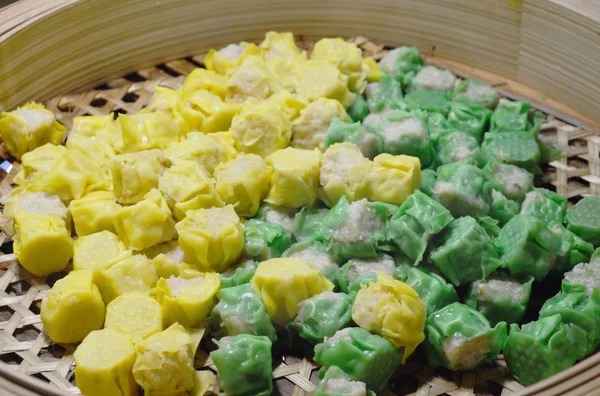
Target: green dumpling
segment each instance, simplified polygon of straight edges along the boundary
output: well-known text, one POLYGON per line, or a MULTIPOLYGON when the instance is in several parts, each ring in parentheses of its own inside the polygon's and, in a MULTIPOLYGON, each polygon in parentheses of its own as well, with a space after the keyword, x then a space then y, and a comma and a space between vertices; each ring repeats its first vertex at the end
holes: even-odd
POLYGON ((221 289, 237 286, 244 284, 249 283, 253 276, 256 270, 258 264, 253 260, 247 259, 236 265, 229 268, 224 272, 220 274, 221 280, 221 289))
POLYGON ((347 110, 347 112, 351 119, 355 122, 361 122, 367 117, 369 113, 369 109, 368 104, 364 97, 361 95, 357 94, 353 103, 347 110))
POLYGON ((450 304, 458 301, 458 297, 455 288, 439 275, 427 269, 420 266, 419 267, 399 266, 395 272, 395 278, 405 283, 416 291, 426 307, 427 313, 429 315, 450 304))
POLYGON ((302 241, 306 239, 321 240, 322 236, 320 234, 322 227, 322 222, 329 209, 324 208, 313 208, 303 207, 295 216, 293 224, 292 233, 297 241, 302 241))
POLYGON ((591 195, 584 198, 578 202, 566 212, 565 221, 568 230, 574 233, 584 240, 596 246, 600 244, 600 196, 591 195))
POLYGON ((462 81, 455 87, 453 97, 455 101, 464 101, 473 102, 490 109, 495 109, 498 104, 500 98, 498 92, 494 88, 490 86, 472 79, 468 79, 462 81))
POLYGON ((586 344, 580 341, 587 338, 586 331, 575 325, 562 323, 560 314, 544 317, 536 321, 523 325, 520 330, 518 324, 513 324, 510 329, 510 333, 503 352, 510 374, 523 384, 527 386, 547 378, 572 366, 585 355, 586 344))
POLYGON ((486 179, 485 185, 487 190, 497 190, 505 196, 510 199, 517 202, 522 202, 528 192, 532 190, 533 186, 533 175, 526 170, 517 166, 502 163, 492 158, 483 169, 485 179, 486 179))
POLYGON ((464 101, 452 102, 448 118, 447 124, 449 128, 453 128, 461 131, 475 138, 478 143, 482 141, 484 131, 487 131, 487 126, 491 117, 491 111, 485 107, 474 103, 469 103, 464 101))
POLYGON ((305 300, 299 304, 299 311, 293 322, 288 324, 288 328, 292 329, 301 337, 314 344, 320 343, 327 337, 331 337, 338 331, 348 326, 352 320, 352 299, 349 295, 342 293, 325 292, 305 300))
POLYGON ((416 110, 424 110, 430 113, 439 113, 446 117, 450 110, 450 103, 445 94, 441 92, 423 89, 411 92, 406 95, 403 100, 404 108, 409 111, 416 110))
POLYGON ((484 216, 488 213, 489 209, 485 199, 484 190, 484 176, 482 170, 473 165, 461 162, 444 165, 438 168, 438 174, 436 182, 432 190, 434 199, 438 201, 450 211, 454 217, 469 216, 484 216))
POLYGON ((241 334, 249 334, 259 336, 266 336, 274 343, 277 339, 276 332, 260 298, 248 283, 243 285, 227 288, 221 290, 221 298, 218 304, 213 308, 211 322, 217 334, 227 336, 233 336, 241 334))
POLYGON ((390 75, 383 75, 378 82, 368 83, 365 93, 370 113, 378 113, 386 109, 398 109, 402 108, 402 100, 403 96, 401 83, 392 76, 390 75))
POLYGON ((507 101, 498 105, 495 110, 491 118, 490 132, 522 132, 531 130, 532 126, 530 122, 530 113, 531 103, 517 101, 511 102, 507 101))
POLYGON ((512 219, 515 215, 519 214, 519 204, 515 201, 508 198, 500 192, 494 189, 490 192, 488 196, 489 212, 489 216, 497 221, 502 226, 512 219))
POLYGON ((454 220, 448 227, 444 235, 436 244, 430 255, 429 259, 453 285, 457 286, 486 278, 502 264, 498 258, 498 253, 488 234, 474 218, 466 216, 454 220))
POLYGON ((521 207, 520 214, 536 217, 543 221, 545 223, 549 223, 553 221, 562 222, 567 208, 567 199, 552 191, 541 188, 536 188, 527 193, 521 207))
POLYGON ((347 293, 351 291, 356 291, 360 290, 360 285, 375 281, 377 280, 376 272, 383 272, 393 277, 396 268, 396 264, 393 258, 387 255, 384 255, 374 258, 361 259, 357 258, 350 260, 341 267, 339 269, 336 274, 336 281, 342 291, 347 293), (356 289, 350 290, 353 284, 356 289))
POLYGON ((585 241, 572 232, 568 230, 559 221, 553 221, 548 224, 548 228, 553 232, 560 236, 569 246, 568 250, 565 255, 556 256, 556 261, 550 270, 551 273, 560 274, 571 270, 576 265, 582 263, 586 263, 590 261, 594 252, 594 248, 592 244, 585 241))
POLYGON ((343 370, 336 366, 331 367, 328 367, 323 378, 315 390, 314 395, 317 396, 376 396, 376 394, 366 388, 366 383, 358 381, 353 381, 343 370))
POLYGON ((294 221, 295 216, 298 211, 297 209, 278 206, 268 203, 263 203, 259 208, 257 214, 254 218, 255 220, 259 220, 279 225, 284 228, 285 231, 292 233, 293 229, 294 221))
POLYGON ((218 349, 209 354, 217 369, 220 387, 227 395, 240 396, 267 396, 272 394, 273 386, 272 354, 271 356, 272 343, 268 337, 243 334, 229 337, 225 337, 217 341, 218 349))
POLYGON ((336 274, 338 269, 338 264, 332 255, 327 250, 325 246, 321 242, 310 239, 305 239, 304 241, 293 244, 283 253, 283 257, 293 257, 305 260, 319 269, 320 272, 330 280, 335 283, 336 274))
POLYGON ((352 380, 364 382, 370 390, 380 391, 386 388, 389 380, 401 363, 401 355, 388 341, 361 328, 352 327, 343 329, 335 333, 332 337, 326 338, 324 342, 315 346, 314 361, 326 368, 336 366, 345 371, 352 380))
POLYGON ((362 128, 360 122, 351 123, 347 123, 335 117, 330 124, 325 134, 325 148, 337 143, 349 142, 357 145, 365 157, 372 158, 381 152, 381 142, 379 136, 362 128))
POLYGON ((593 293, 596 288, 600 289, 600 259, 592 257, 592 261, 589 263, 581 263, 577 265, 570 271, 565 273, 564 276, 563 283, 568 283, 576 285, 582 285, 586 287, 588 295, 589 294, 593 293))
POLYGON ((448 122, 446 117, 442 114, 438 113, 429 113, 427 120, 428 129, 430 140, 434 143, 438 141, 442 136, 455 132, 461 132, 457 130, 448 126, 448 122))
POLYGON ((272 258, 277 258, 293 243, 293 236, 280 225, 254 219, 249 219, 244 225, 244 253, 249 257, 262 261, 272 258))
POLYGON ((441 165, 462 161, 463 162, 472 164, 479 167, 484 165, 485 161, 478 142, 474 137, 466 133, 458 131, 446 134, 440 137, 434 145, 437 162, 441 165))
POLYGON ((463 304, 457 302, 449 305, 428 316, 426 326, 426 333, 425 350, 430 364, 435 367, 441 366, 456 371, 471 370, 480 364, 494 360, 503 348, 507 338, 507 330, 506 323, 502 322, 492 327, 489 322, 481 313, 463 304))
POLYGON ((542 158, 538 144, 533 136, 519 132, 491 133, 487 132, 484 136, 484 140, 482 144, 482 151, 487 160, 495 159, 501 162, 521 167, 533 174, 539 173, 538 161, 542 158))
POLYGON ((430 197, 433 197, 433 192, 431 191, 435 185, 437 178, 437 174, 435 170, 429 169, 424 169, 421 173, 421 182, 420 191, 430 197))
POLYGON ((417 72, 423 67, 424 62, 420 52, 417 47, 399 47, 391 50, 380 60, 378 65, 383 72, 394 76, 399 79, 409 73, 415 74, 417 72))
POLYGON ((500 322, 505 322, 509 324, 520 322, 528 305, 531 293, 533 278, 529 277, 524 281, 514 278, 502 273, 494 273, 484 280, 475 281, 470 285, 465 304, 475 309, 483 314, 489 321, 493 327, 500 322))

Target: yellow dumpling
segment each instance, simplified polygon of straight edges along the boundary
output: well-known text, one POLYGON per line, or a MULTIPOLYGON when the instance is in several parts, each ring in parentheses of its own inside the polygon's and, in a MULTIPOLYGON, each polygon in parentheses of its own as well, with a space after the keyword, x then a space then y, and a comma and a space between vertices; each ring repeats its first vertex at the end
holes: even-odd
POLYGON ((145 393, 149 395, 187 395, 186 391, 193 389, 195 380, 194 357, 195 351, 194 342, 183 326, 175 324, 163 331, 153 334, 136 345, 136 359, 133 368, 133 375, 137 383, 144 388, 145 393))
POLYGON ((295 83, 298 69, 309 60, 308 59, 305 51, 295 55, 278 56, 274 56, 266 60, 267 65, 271 71, 281 83, 286 90, 294 91, 295 87, 295 83))
POLYGON ((174 323, 178 323, 189 328, 201 327, 205 325, 205 321, 218 301, 217 294, 219 292, 221 282, 219 274, 213 272, 203 273, 191 270, 181 271, 178 277, 173 276, 159 279, 156 287, 152 290, 151 295, 162 305, 163 319, 163 324, 165 327, 174 323))
POLYGON ((178 124, 181 136, 187 134, 189 130, 186 122, 179 111, 179 106, 182 99, 182 89, 175 90, 164 86, 156 86, 154 89, 154 93, 147 107, 147 110, 154 111, 159 111, 166 114, 178 124))
POLYGON ((238 260, 244 247, 243 226, 232 205, 228 205, 221 208, 200 209, 188 212, 186 217, 176 225, 180 247, 184 253, 185 262, 196 266, 203 271, 209 271, 222 272, 238 260))
POLYGON ((104 327, 118 330, 129 333, 135 341, 143 339, 153 334, 163 330, 162 317, 162 306, 154 299, 144 294, 132 293, 128 293, 120 296, 111 301, 106 308, 106 315, 104 327))
POLYGON ((73 242, 64 220, 58 217, 44 214, 32 214, 21 210, 16 213, 14 220, 15 235, 13 248, 16 256, 25 269, 36 276, 46 276, 56 272, 64 270, 73 255, 73 242))
POLYGON ((120 127, 115 121, 113 114, 103 116, 78 116, 73 119, 73 125, 69 133, 69 137, 75 136, 90 137, 96 137, 112 145, 113 149, 117 152, 122 152, 123 144, 120 127))
POLYGON ((319 60, 326 61, 337 67, 344 75, 348 76, 348 86, 351 91, 362 93, 366 87, 366 75, 363 71, 363 65, 362 50, 352 43, 346 41, 341 38, 325 38, 320 40, 316 43, 311 55, 311 60, 319 60))
POLYGON ((105 396, 109 395, 134 396, 139 394, 138 387, 133 376, 132 372, 136 357, 133 339, 130 334, 114 329, 108 328, 91 332, 78 347, 74 354, 76 364, 75 369, 76 385, 85 396, 105 396))
POLYGON ((54 114, 42 105, 34 102, 31 102, 10 112, 4 112, 0 113, 0 135, 7 150, 12 155, 19 161, 24 154, 48 143, 59 145, 67 129, 56 120, 54 114))
POLYGON ((53 167, 60 158, 66 154, 67 150, 65 146, 48 143, 37 148, 23 155, 21 159, 21 164, 18 172, 13 180, 15 184, 22 185, 33 180, 37 176, 35 175, 46 173, 53 167))
POLYGON ((372 57, 368 57, 363 59, 362 64, 362 68, 366 78, 366 82, 378 82, 383 74, 376 61, 372 57))
POLYGON ((374 158, 370 172, 366 174, 358 194, 362 198, 366 198, 371 201, 379 201, 397 205, 402 204, 414 191, 420 187, 421 179, 421 169, 420 160, 416 157, 402 155, 380 154, 374 158))
POLYGON ((227 204, 232 204, 239 216, 247 217, 251 217, 255 216, 262 201, 266 196, 269 190, 269 182, 272 169, 265 162, 262 157, 254 154, 240 154, 236 158, 218 166, 215 171, 216 189, 221 199, 227 204))
POLYGON ((174 219, 166 201, 159 189, 153 189, 145 196, 143 200, 133 205, 125 207, 121 207, 114 218, 114 223, 117 235, 127 248, 133 250, 141 250, 172 239, 176 236, 174 219))
POLYGON ((69 135, 66 145, 69 150, 76 150, 87 156, 98 166, 103 167, 110 159, 116 155, 116 153, 112 145, 108 142, 98 137, 88 137, 80 135, 69 135))
POLYGON ((403 350, 402 357, 404 362, 413 352, 416 348, 425 338, 424 333, 426 315, 425 306, 423 302, 412 288, 405 284, 384 273, 377 273, 377 281, 363 288, 357 293, 352 310, 352 318, 356 324, 367 330, 380 335, 386 339, 397 348, 403 350))
POLYGON ((346 111, 339 101, 325 98, 321 98, 311 103, 300 112, 300 116, 292 122, 292 137, 290 146, 303 149, 314 149, 325 150, 325 135, 332 120, 336 117, 346 122, 350 121, 349 117, 346 111))
POLYGON ((71 221, 71 217, 68 209, 58 196, 36 191, 29 185, 25 185, 13 189, 8 196, 3 197, 0 202, 4 205, 2 213, 2 218, 6 220, 13 219, 18 211, 23 211, 34 214, 44 214, 58 217, 64 220, 68 229, 70 230, 71 221))
POLYGON ((265 201, 275 205, 293 208, 299 208, 303 206, 313 206, 317 199, 317 193, 319 185, 319 175, 321 159, 321 153, 318 149, 312 150, 306 150, 288 147, 288 148, 276 151, 267 157, 266 162, 273 170, 270 181, 270 190, 265 201))
POLYGON ((88 269, 93 270, 118 258, 120 254, 126 250, 124 244, 120 241, 116 235, 108 231, 102 231, 96 233, 78 237, 74 243, 73 264, 73 270, 79 270, 88 269))
POLYGON ((226 84, 226 98, 227 102, 238 103, 243 103, 246 99, 251 98, 262 100, 283 89, 283 86, 276 76, 272 73, 265 62, 259 56, 251 56, 246 58, 240 66, 234 69, 226 84))
POLYGON ((105 307, 98 288, 93 282, 93 270, 83 270, 72 272, 56 282, 46 297, 42 299, 41 318, 46 334, 56 343, 79 343, 92 331, 102 328, 105 315, 105 307))
POLYGON ((271 31, 266 33, 265 38, 259 45, 259 50, 266 61, 274 57, 291 56, 299 54, 300 50, 297 46, 293 34, 289 32, 281 33, 271 31))
POLYGON ((294 319, 299 309, 300 302, 315 295, 333 290, 334 286, 316 267, 304 260, 296 258, 277 258, 264 261, 259 264, 255 274, 251 281, 252 288, 257 292, 265 306, 267 312, 273 321, 281 325, 285 325, 294 319))
POLYGON ((242 42, 239 44, 231 44, 218 50, 212 49, 209 51, 204 60, 204 63, 207 70, 213 70, 218 73, 224 75, 228 75, 235 66, 239 66, 247 57, 259 54, 259 50, 255 43, 242 42))
POLYGON ((233 118, 240 110, 240 106, 236 104, 224 102, 221 97, 206 90, 200 90, 189 93, 184 100, 180 103, 178 108, 181 115, 186 123, 188 131, 199 131, 207 133, 229 130, 233 118))
POLYGON ((358 147, 352 143, 339 143, 329 146, 322 157, 320 172, 320 198, 330 207, 336 204, 343 195, 351 202, 359 199, 358 194, 364 179, 369 172, 372 165, 372 162, 365 158, 358 147))
POLYGON ((300 115, 302 110, 306 108, 310 103, 304 98, 285 90, 272 94, 266 101, 275 104, 280 107, 280 111, 285 114, 287 118, 291 121, 296 120, 300 115))
POLYGON ((191 94, 201 90, 205 90, 224 99, 226 91, 225 86, 228 78, 212 70, 208 70, 203 68, 196 68, 188 75, 184 83, 182 93, 184 98, 189 98, 191 94))
POLYGON ((188 160, 197 161, 207 171, 212 174, 217 165, 233 159, 237 155, 237 151, 223 133, 212 133, 208 135, 197 132, 188 133, 187 139, 178 143, 172 144, 164 151, 167 158, 174 163, 183 160, 188 160))
POLYGON ((134 204, 140 201, 151 190, 158 187, 158 179, 170 164, 170 162, 161 150, 156 149, 140 152, 118 155, 109 162, 112 178, 112 183, 115 196, 118 202, 122 204, 134 204))
POLYGON ((265 101, 259 102, 248 103, 243 106, 241 112, 234 117, 231 127, 231 132, 235 140, 237 149, 241 152, 256 154, 265 157, 277 150, 287 147, 291 138, 291 124, 288 118, 283 114, 279 105, 272 102, 265 101))
POLYGON ((143 255, 132 255, 132 251, 125 251, 112 261, 101 266, 96 267, 94 271, 94 281, 100 292, 106 305, 119 296, 128 293, 136 292, 147 293, 155 286, 158 279, 156 273, 149 260, 143 255))
POLYGON ((175 219, 182 220, 188 210, 194 210, 202 208, 219 207, 223 206, 223 202, 220 198, 215 188, 215 180, 211 178, 203 167, 197 161, 179 161, 166 171, 159 179, 159 188, 173 212, 175 219))
POLYGON ((38 174, 32 182, 32 188, 53 195, 57 195, 66 203, 74 199, 78 199, 91 192, 106 190, 109 188, 109 183, 106 173, 85 154, 75 150, 68 150, 55 164, 48 172, 42 174, 38 174))
POLYGON ((113 192, 105 191, 96 191, 87 194, 81 198, 71 201, 69 208, 71 214, 75 225, 75 229, 78 235, 82 236, 102 231, 106 231, 115 232, 114 223, 114 217, 119 208, 116 202, 115 196, 113 192))
POLYGON ((149 112, 151 111, 140 111, 139 113, 131 115, 120 115, 117 120, 122 132, 123 146, 124 152, 134 152, 162 148, 166 148, 168 145, 181 139, 181 135, 179 125, 167 114, 161 111, 149 112))
POLYGON ((327 61, 319 60, 310 60, 299 67, 297 72, 296 89, 296 93, 312 101, 322 98, 328 98, 338 100, 346 109, 352 104, 356 96, 348 90, 348 77, 340 72, 336 67, 327 61))
POLYGON ((179 244, 177 240, 172 240, 152 247, 141 252, 143 254, 150 259, 153 266, 159 278, 167 278, 171 276, 177 276, 181 273, 184 257, 183 251, 179 248, 179 244))

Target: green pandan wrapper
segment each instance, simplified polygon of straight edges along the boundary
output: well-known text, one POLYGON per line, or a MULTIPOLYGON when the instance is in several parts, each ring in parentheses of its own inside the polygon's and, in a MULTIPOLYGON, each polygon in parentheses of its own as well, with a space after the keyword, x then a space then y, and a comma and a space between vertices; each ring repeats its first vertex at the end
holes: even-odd
POLYGON ((395 76, 398 80, 402 80, 405 75, 410 73, 414 74, 420 70, 424 65, 424 61, 418 48, 414 47, 399 47, 388 52, 384 58, 379 63, 380 69, 386 73, 395 76))
POLYGON ((439 113, 429 113, 428 116, 427 121, 429 136, 433 143, 437 142, 442 136, 455 132, 459 132, 461 131, 449 127, 448 124, 447 118, 443 115, 439 113))
POLYGON ((393 277, 396 266, 394 259, 387 255, 383 255, 379 257, 362 259, 356 258, 350 260, 339 269, 336 274, 336 281, 342 291, 347 293, 360 290, 360 285, 376 281, 376 272, 383 272, 393 277), (354 284, 354 288, 349 288, 354 284))
POLYGON ((501 162, 521 167, 533 174, 538 174, 540 171, 538 164, 541 158, 540 150, 537 142, 534 137, 528 134, 520 132, 507 132, 503 133, 485 133, 482 145, 482 152, 488 161, 495 159, 501 162))
POLYGON ((423 267, 419 267, 399 266, 395 272, 395 278, 405 283, 416 291, 426 307, 427 313, 429 315, 450 304, 458 301, 458 297, 455 288, 439 275, 423 267))
POLYGON ((586 331, 575 325, 563 324, 560 314, 544 317, 534 322, 523 325, 520 330, 518 324, 513 324, 510 329, 510 333, 504 349, 504 358, 513 377, 523 384, 527 386, 547 378, 572 366, 585 355, 586 343, 581 341, 587 338, 586 331))
POLYGON ((531 102, 523 102, 515 101, 513 102, 505 102, 498 105, 495 110, 491 118, 490 132, 522 132, 531 131, 534 127, 530 118, 530 112, 531 102))
POLYGON ((228 288, 221 290, 221 298, 218 304, 213 308, 211 320, 212 325, 218 334, 226 336, 235 336, 241 334, 247 334, 259 336, 266 336, 274 343, 277 339, 276 332, 260 298, 248 283, 242 285, 228 288))
POLYGON ((474 282, 470 285, 467 296, 465 300, 465 304, 475 309, 483 314, 489 321, 493 327, 500 322, 505 322, 509 324, 520 322, 528 305, 531 293, 533 278, 529 277, 524 280, 520 280, 501 273, 494 273, 484 280, 474 282))
POLYGON ((262 261, 272 258, 278 258, 293 242, 293 236, 280 225, 254 219, 249 219, 244 225, 244 251, 247 256, 262 261))
POLYGON ((487 215, 489 208, 486 202, 484 192, 484 176, 482 170, 473 165, 461 162, 441 166, 438 170, 438 175, 436 183, 432 191, 435 199, 448 209, 454 217, 469 216, 477 217, 487 215))
POLYGON ((554 265, 551 267, 550 272, 556 274, 561 274, 571 270, 576 265, 580 263, 586 263, 590 261, 594 252, 594 248, 592 244, 585 241, 572 232, 567 229, 559 221, 553 221, 548 224, 548 228, 553 232, 560 236, 565 242, 569 244, 569 248, 566 254, 558 256, 554 265))
POLYGON ((548 229, 543 221, 535 217, 523 215, 516 215, 502 229, 497 239, 497 243, 502 255, 502 267, 507 269, 513 276, 520 277, 532 276, 537 280, 543 279, 549 272, 552 260, 557 256, 566 255, 570 246, 558 235, 548 229))
POLYGON ((483 169, 485 180, 485 189, 489 191, 496 190, 500 192, 508 198, 517 202, 522 202, 528 192, 532 190, 533 186, 533 175, 526 170, 517 166, 505 164, 495 159, 491 159, 483 169))
POLYGON ((489 216, 483 216, 478 218, 477 219, 478 223, 486 232, 492 239, 497 238, 501 230, 498 220, 489 216))
POLYGON ((457 286, 479 280, 484 279, 501 265, 495 246, 487 233, 475 219, 469 216, 456 219, 449 225, 442 239, 438 241, 436 246, 430 254, 429 259, 453 285, 457 286))
POLYGON ((563 323, 576 325, 587 332, 587 344, 586 355, 594 353, 600 344, 600 289, 595 289, 589 294, 585 285, 576 285, 566 282, 562 282, 561 291, 555 296, 547 300, 540 310, 540 318, 547 317, 560 313, 563 323))
POLYGON ((334 257, 328 252, 326 247, 319 241, 311 239, 306 239, 292 245, 283 253, 283 257, 292 257, 305 260, 319 269, 319 271, 335 284, 336 282, 336 275, 339 267, 334 257))
POLYGON ((461 161, 463 162, 472 164, 479 167, 485 165, 485 159, 482 153, 478 142, 474 137, 466 133, 457 131, 441 136, 434 145, 436 157, 436 162, 442 165, 461 161))
POLYGON ((449 128, 453 128, 461 131, 475 138, 478 143, 482 141, 484 131, 485 131, 491 117, 492 112, 486 107, 473 103, 469 103, 464 101, 452 102, 450 111, 448 115, 448 120, 447 124, 449 128))
POLYGON ((338 262, 343 262, 353 257, 362 258, 377 257, 376 245, 385 240, 385 225, 390 214, 390 205, 377 202, 369 202, 365 199, 349 203, 343 196, 329 211, 323 220, 321 233, 326 245, 338 262))
POLYGON ((365 157, 372 158, 381 152, 381 140, 379 136, 362 128, 360 122, 350 123, 346 123, 338 118, 334 118, 327 130, 325 136, 325 148, 337 143, 348 142, 356 144, 358 146, 365 157))
POLYGON ((452 222, 453 218, 450 212, 438 202, 419 191, 415 191, 401 206, 387 224, 386 229, 386 240, 391 246, 393 250, 398 249, 411 259, 417 264, 421 261, 427 247, 427 244, 431 236, 437 234, 452 222))
POLYGON ((566 212, 565 221, 567 225, 567 229, 574 233, 584 240, 596 246, 600 243, 600 196, 586 196, 566 212))
POLYGON ((361 122, 369 115, 369 110, 368 103, 362 95, 357 94, 353 103, 347 110, 347 112, 351 119, 355 122, 361 122))
POLYGON ((352 320, 352 299, 349 295, 342 293, 325 292, 303 301, 299 305, 299 310, 297 315, 293 322, 289 323, 287 327, 293 330, 301 337, 314 344, 320 343, 327 337, 331 337, 338 331, 348 326, 352 320))
POLYGON ((376 394, 366 388, 366 383, 358 381, 353 381, 343 370, 336 366, 332 366, 327 369, 323 378, 315 390, 314 395, 317 396, 376 396, 376 394))
POLYGON ((272 344, 268 337, 243 334, 229 337, 225 337, 218 341, 218 349, 209 354, 217 369, 220 387, 227 395, 238 396, 267 396, 272 394, 273 386, 272 356, 271 354, 272 344))
POLYGON ((319 234, 322 230, 322 222, 329 209, 323 208, 312 208, 304 207, 295 215, 292 231, 292 233, 297 241, 301 241, 306 239, 321 240, 323 236, 319 234))
POLYGON ((536 188, 527 193, 521 207, 520 214, 525 215, 533 216, 538 218, 547 224, 553 221, 562 222, 567 208, 567 199, 549 190, 541 188, 536 188))
POLYGON ((221 289, 223 289, 241 285, 249 283, 252 278, 253 277, 257 267, 257 263, 253 260, 249 259, 242 262, 235 266, 231 267, 224 272, 220 274, 221 280, 221 289))
POLYGON ((453 97, 455 101, 460 101, 473 102, 490 109, 495 109, 497 106, 500 98, 498 92, 492 87, 472 79, 467 79, 459 83, 454 90, 453 97))
POLYGON ((399 109, 403 107, 402 102, 403 95, 401 83, 392 76, 390 75, 382 75, 379 82, 369 83, 366 90, 366 94, 369 111, 372 113, 378 113, 386 109, 399 109))
POLYGON ((380 391, 386 388, 389 380, 401 363, 401 355, 388 341, 361 328, 346 328, 335 333, 333 337, 329 337, 322 343, 315 346, 315 353, 314 360, 326 368, 336 366, 346 372, 351 379, 365 383, 370 390, 380 391))
POLYGON ((519 213, 519 204, 515 201, 508 198, 500 192, 496 190, 492 190, 488 196, 489 208, 489 216, 497 221, 502 226, 504 225, 519 213))
POLYGON ((429 169, 424 169, 421 173, 421 182, 420 191, 430 197, 433 197, 433 193, 432 190, 437 180, 437 174, 435 170, 429 169))
POLYGON ((403 98, 404 109, 411 111, 414 110, 424 110, 430 113, 439 113, 446 117, 450 110, 450 103, 445 94, 440 92, 421 89, 409 93, 403 98))
POLYGON ((426 333, 425 350, 430 364, 435 367, 441 366, 456 371, 461 371, 473 369, 480 364, 494 360, 503 348, 507 338, 507 330, 506 323, 502 322, 492 328, 488 320, 479 312, 463 304, 457 302, 449 305, 428 316, 426 326, 426 333))

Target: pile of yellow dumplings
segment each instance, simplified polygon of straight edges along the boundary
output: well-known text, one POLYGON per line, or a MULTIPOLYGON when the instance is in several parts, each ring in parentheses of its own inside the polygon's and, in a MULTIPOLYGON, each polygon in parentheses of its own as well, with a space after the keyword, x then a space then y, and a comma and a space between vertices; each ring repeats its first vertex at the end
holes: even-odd
MULTIPOLYGON (((370 160, 352 143, 337 143, 325 149, 324 135, 333 119, 350 120, 346 110, 370 82, 377 82, 381 73, 373 59, 363 57, 360 48, 339 38, 319 40, 309 56, 298 48, 291 33, 268 33, 261 44, 242 43, 209 52, 205 60, 206 69, 194 69, 179 91, 158 86, 149 107, 133 115, 76 117, 64 147, 61 143, 66 131, 50 111, 34 103, 3 114, 0 125, 5 146, 22 164, 14 181, 18 186, 4 200, 3 218, 14 221, 14 253, 25 268, 35 276, 45 276, 72 266, 73 271, 57 282, 43 302, 41 314, 45 330, 54 342, 77 343, 87 339, 75 352, 77 385, 85 395, 136 394, 139 384, 150 394, 202 394, 213 379, 208 372, 194 372, 193 358, 207 318, 220 297, 220 274, 243 260, 245 219, 255 216, 262 202, 290 208, 311 207, 319 200, 332 207, 343 195, 350 201, 365 199, 399 205, 420 185, 421 171, 418 158, 381 154, 370 160)), ((305 298, 333 289, 333 285, 307 262, 294 265, 261 265, 254 278, 263 285, 257 290, 273 320, 296 314, 285 310, 305 298), (278 288, 268 286, 291 274, 313 285, 305 297, 286 293, 293 284, 278 288)))

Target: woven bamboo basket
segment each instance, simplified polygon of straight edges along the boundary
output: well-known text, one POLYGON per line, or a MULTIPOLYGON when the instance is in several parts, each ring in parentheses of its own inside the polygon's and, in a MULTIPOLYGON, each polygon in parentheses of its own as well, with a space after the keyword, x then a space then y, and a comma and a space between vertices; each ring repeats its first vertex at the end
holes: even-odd
MULTIPOLYGON (((429 63, 448 68, 461 77, 473 77, 495 86, 507 99, 528 99, 549 116, 540 133, 545 141, 563 149, 564 156, 548 166, 543 182, 572 201, 588 194, 600 194, 600 4, 594 0, 400 0, 341 1, 329 0, 290 2, 283 0, 158 1, 128 0, 23 0, 0 11, 0 109, 11 109, 29 100, 43 101, 68 128, 75 116, 137 112, 148 104, 155 86, 181 87, 187 74, 202 64, 205 50, 232 42, 259 40, 268 30, 291 31, 301 35, 298 41, 309 51, 314 38, 324 36, 348 36, 368 55, 379 58, 385 54, 386 46, 418 45, 429 63)), ((63 273, 39 279, 20 267, 11 251, 10 233, 0 232, 0 394, 29 395, 59 395, 80 394, 74 384, 74 345, 54 345, 45 334, 39 316, 41 300, 63 273)), ((600 394, 600 352, 565 371, 526 389, 509 377, 502 358, 491 365, 460 374, 430 368, 418 361, 402 366, 384 395, 571 395, 600 394)), ((309 396, 316 386, 316 365, 308 360, 285 355, 274 370, 276 395, 309 396)), ((10 192, 19 163, 2 163, 0 197, 10 192)), ((198 369, 214 369, 213 363, 200 352, 196 362, 198 369)), ((218 395, 218 383, 211 390, 218 395)))

